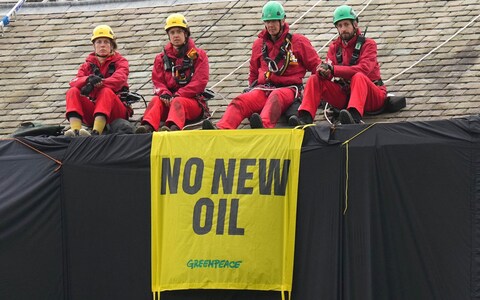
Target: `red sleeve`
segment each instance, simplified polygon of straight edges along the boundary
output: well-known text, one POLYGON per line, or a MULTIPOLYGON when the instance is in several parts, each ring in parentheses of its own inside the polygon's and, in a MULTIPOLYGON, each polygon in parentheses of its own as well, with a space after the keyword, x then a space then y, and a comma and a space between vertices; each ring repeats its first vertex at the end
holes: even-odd
POLYGON ((357 64, 352 66, 334 65, 334 76, 343 78, 348 80, 352 78, 352 76, 359 72, 360 72, 368 76, 375 71, 378 65, 377 58, 377 46, 375 42, 368 38, 362 47, 357 64))
POLYGON ((317 66, 321 63, 321 59, 315 49, 312 45, 309 39, 302 35, 298 35, 298 39, 299 45, 294 47, 299 47, 300 49, 297 48, 300 53, 299 58, 301 63, 307 71, 311 73, 315 73, 317 66))
POLYGON ((204 92, 209 80, 209 64, 207 54, 202 49, 196 48, 197 57, 194 61, 194 73, 189 83, 184 86, 180 87, 175 94, 183 97, 192 98, 204 92))
POLYGON ((171 91, 168 88, 166 82, 166 73, 164 68, 163 57, 165 54, 162 52, 155 57, 154 64, 152 70, 152 79, 154 91, 154 94, 159 96, 165 94, 172 95, 171 91))
POLYGON ((258 84, 266 83, 264 82, 259 82, 263 80, 263 75, 262 73, 262 78, 259 78, 259 70, 261 66, 262 52, 263 41, 260 39, 256 39, 253 44, 252 47, 252 51, 250 61, 250 68, 248 82, 250 86, 255 80, 259 80, 258 84))
POLYGON ((116 92, 120 91, 124 86, 128 86, 129 65, 127 59, 117 53, 118 57, 117 59, 111 61, 110 63, 115 63, 115 71, 110 77, 103 79, 103 86, 111 89, 116 92))
POLYGON ((80 88, 84 86, 85 85, 89 75, 90 75, 90 64, 86 62, 80 66, 80 67, 77 72, 77 73, 76 77, 72 79, 69 83, 70 87, 75 87, 80 88))

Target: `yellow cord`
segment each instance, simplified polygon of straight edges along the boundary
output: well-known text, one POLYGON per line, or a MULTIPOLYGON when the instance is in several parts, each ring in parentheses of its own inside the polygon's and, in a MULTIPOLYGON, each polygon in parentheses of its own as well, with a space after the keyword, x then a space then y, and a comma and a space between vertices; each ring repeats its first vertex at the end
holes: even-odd
POLYGON ((342 143, 343 144, 341 145, 346 147, 346 160, 345 171, 346 175, 345 184, 345 207, 343 213, 343 215, 345 215, 347 211, 348 207, 348 196, 349 176, 349 144, 351 141, 365 132, 378 123, 373 123, 349 139, 342 143))

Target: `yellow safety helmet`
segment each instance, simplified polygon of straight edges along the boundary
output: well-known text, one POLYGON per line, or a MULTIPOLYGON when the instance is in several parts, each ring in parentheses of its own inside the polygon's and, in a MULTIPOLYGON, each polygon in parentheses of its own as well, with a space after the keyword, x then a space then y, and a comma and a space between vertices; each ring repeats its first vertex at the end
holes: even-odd
POLYGON ((187 33, 187 36, 190 36, 190 32, 188 24, 186 19, 182 14, 174 13, 169 16, 166 20, 165 30, 168 32, 169 29, 173 27, 179 27, 184 28, 187 33))
POLYGON ((97 25, 93 30, 91 39, 92 43, 98 38, 102 37, 109 38, 112 42, 114 51, 117 47, 116 42, 116 38, 114 33, 110 26, 106 25, 97 25))

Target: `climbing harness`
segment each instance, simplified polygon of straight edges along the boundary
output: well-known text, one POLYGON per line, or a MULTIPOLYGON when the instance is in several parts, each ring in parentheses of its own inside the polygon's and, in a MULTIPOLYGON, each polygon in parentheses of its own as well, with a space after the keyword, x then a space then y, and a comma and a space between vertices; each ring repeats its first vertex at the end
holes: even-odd
POLYGON ((292 36, 289 32, 285 38, 285 39, 280 48, 280 50, 275 59, 271 59, 268 55, 268 48, 265 41, 263 44, 262 49, 262 55, 268 66, 268 70, 265 74, 265 77, 268 79, 272 73, 279 75, 283 75, 291 61, 294 57, 290 49, 292 36), (283 65, 280 69, 278 65, 282 59, 286 59, 283 65))
POLYGON ((180 85, 184 85, 188 84, 193 76, 194 72, 194 61, 198 58, 198 54, 194 48, 191 48, 188 52, 184 57, 181 65, 175 65, 175 60, 167 56, 166 50, 164 50, 164 54, 163 58, 164 66, 165 71, 169 71, 173 73, 172 74, 176 82, 180 85))

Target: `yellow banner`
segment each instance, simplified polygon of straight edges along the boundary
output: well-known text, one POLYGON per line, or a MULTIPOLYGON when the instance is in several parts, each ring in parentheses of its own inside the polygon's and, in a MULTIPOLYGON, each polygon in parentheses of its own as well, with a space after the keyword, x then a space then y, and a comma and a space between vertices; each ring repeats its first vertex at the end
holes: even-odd
POLYGON ((282 129, 228 130, 164 132, 156 132, 153 136, 151 153, 152 225, 152 291, 159 300, 160 291, 186 289, 236 289, 290 291, 292 285, 297 193, 301 145, 303 138, 303 130, 282 129))

